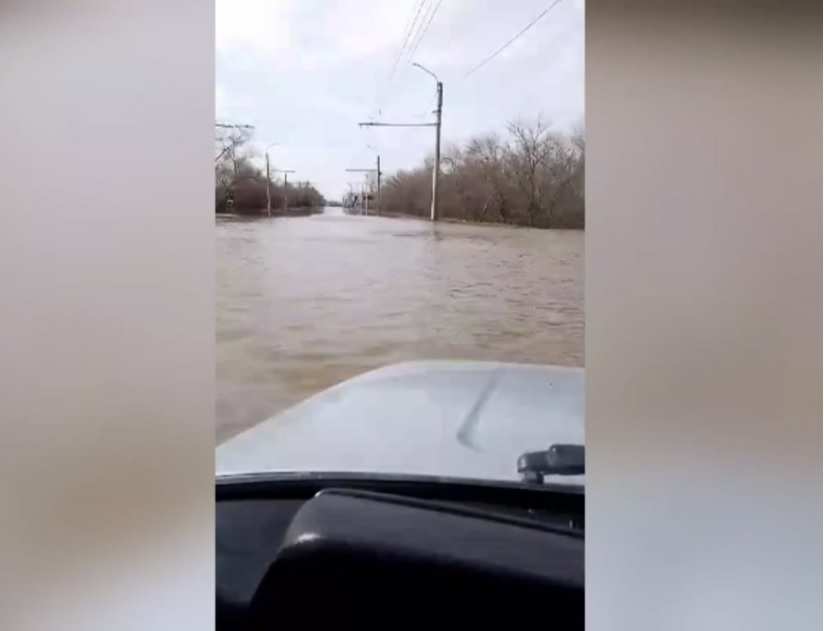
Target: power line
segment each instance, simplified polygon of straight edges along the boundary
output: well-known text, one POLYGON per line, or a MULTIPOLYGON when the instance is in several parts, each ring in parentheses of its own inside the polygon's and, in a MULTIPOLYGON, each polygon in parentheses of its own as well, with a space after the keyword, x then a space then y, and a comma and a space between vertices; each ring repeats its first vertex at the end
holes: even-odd
POLYGON ((405 49, 410 40, 411 33, 415 27, 422 10, 427 0, 420 0, 417 10, 414 14, 413 19, 407 25, 404 40, 396 56, 388 78, 387 82, 391 81, 394 76, 396 70, 405 49))
MULTIPOLYGON (((408 53, 422 31, 422 30, 434 3, 434 0, 427 0, 426 8, 424 10, 419 21, 410 38, 409 46, 407 48, 408 53)), ((407 59, 409 59, 410 54, 407 54, 407 59)))
MULTIPOLYGON (((441 5, 443 0, 432 1, 424 12, 418 24, 418 28, 412 35, 410 43, 410 47, 408 47, 406 57, 408 61, 411 61, 422 41, 429 29, 441 5)), ((396 101, 403 89, 401 88, 390 95, 390 103, 396 101)), ((382 115, 381 108, 378 108, 378 116, 382 115)))
POLYGON ((219 128, 242 129, 256 129, 253 125, 244 124, 240 124, 221 122, 215 122, 215 127, 219 128))
POLYGON ((414 45, 409 54, 408 58, 411 59, 414 55, 421 42, 429 28, 443 0, 438 0, 438 3, 434 7, 429 16, 425 26, 419 35, 414 45))
POLYGON ((378 95, 376 99, 375 114, 379 115, 384 98, 386 86, 392 81, 395 75, 397 68, 405 50, 410 42, 410 38, 418 22, 418 19, 427 0, 420 0, 417 6, 417 10, 413 10, 410 14, 411 20, 407 21, 404 38, 400 47, 396 55, 388 76, 387 77, 384 84, 379 87, 377 91, 378 95))
POLYGON ((467 72, 464 78, 468 77, 483 66, 490 61, 508 47, 542 18, 553 8, 561 2, 561 0, 556 0, 551 4, 538 15, 520 31, 503 45, 467 72))

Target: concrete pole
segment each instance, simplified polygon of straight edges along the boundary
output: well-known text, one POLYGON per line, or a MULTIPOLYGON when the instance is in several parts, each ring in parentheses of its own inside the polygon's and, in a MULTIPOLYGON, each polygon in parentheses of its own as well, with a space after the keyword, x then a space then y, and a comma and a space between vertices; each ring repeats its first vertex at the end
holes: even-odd
POLYGON ((283 204, 283 211, 284 215, 288 215, 288 173, 284 171, 284 181, 283 204))
POLYGON ((440 164, 441 123, 443 91, 443 85, 441 81, 437 81, 437 96, 436 125, 435 154, 433 167, 432 186, 431 219, 433 222, 438 220, 438 191, 440 164))

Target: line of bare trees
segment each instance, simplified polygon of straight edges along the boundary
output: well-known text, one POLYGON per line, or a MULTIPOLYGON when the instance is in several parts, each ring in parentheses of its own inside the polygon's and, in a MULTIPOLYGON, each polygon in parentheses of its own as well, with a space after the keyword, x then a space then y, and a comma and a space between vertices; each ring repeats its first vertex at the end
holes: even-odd
MULTIPOLYGON (((582 130, 567 134, 553 132, 541 117, 529 122, 515 121, 507 125, 507 135, 502 139, 498 134, 489 134, 473 138, 463 146, 449 148, 442 157, 439 202, 440 217, 462 220, 517 224, 543 228, 584 228, 584 180, 585 142, 582 130)), ((408 171, 401 171, 387 181, 383 189, 382 202, 383 210, 392 213, 428 216, 431 197, 432 158, 428 158, 421 167, 408 171)))
POLYGON ((268 184, 273 214, 283 214, 284 194, 287 201, 287 208, 307 211, 324 206, 326 202, 321 193, 308 182, 289 183, 285 188, 282 182, 274 182, 276 174, 272 166, 268 183, 265 171, 256 165, 254 161, 256 155, 249 145, 251 135, 246 130, 238 129, 218 138, 218 153, 215 163, 215 207, 217 213, 232 212, 242 214, 265 214, 267 207, 266 189, 268 184))

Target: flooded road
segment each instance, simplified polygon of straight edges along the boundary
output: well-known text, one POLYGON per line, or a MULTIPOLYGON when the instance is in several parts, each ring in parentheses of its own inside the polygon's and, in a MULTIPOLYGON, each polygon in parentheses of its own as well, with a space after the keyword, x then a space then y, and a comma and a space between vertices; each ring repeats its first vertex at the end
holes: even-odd
POLYGON ((344 215, 340 209, 330 208, 320 215, 285 218, 217 218, 217 437, 218 443, 320 390, 365 371, 391 363, 417 359, 471 359, 583 366, 584 338, 583 293, 584 233, 580 231, 552 231, 502 226, 441 223, 433 225, 427 221, 344 215))

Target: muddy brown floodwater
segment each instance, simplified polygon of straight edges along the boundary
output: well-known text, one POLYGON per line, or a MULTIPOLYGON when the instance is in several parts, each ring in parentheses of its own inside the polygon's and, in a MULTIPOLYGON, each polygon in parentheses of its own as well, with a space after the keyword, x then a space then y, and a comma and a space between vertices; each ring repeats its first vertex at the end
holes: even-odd
POLYGON ((217 218, 217 437, 218 443, 320 390, 365 371, 396 362, 419 359, 472 359, 582 366, 584 349, 583 277, 584 233, 500 226, 441 223, 434 225, 422 220, 351 216, 331 207, 321 214, 304 217, 247 219, 224 217, 217 218))

